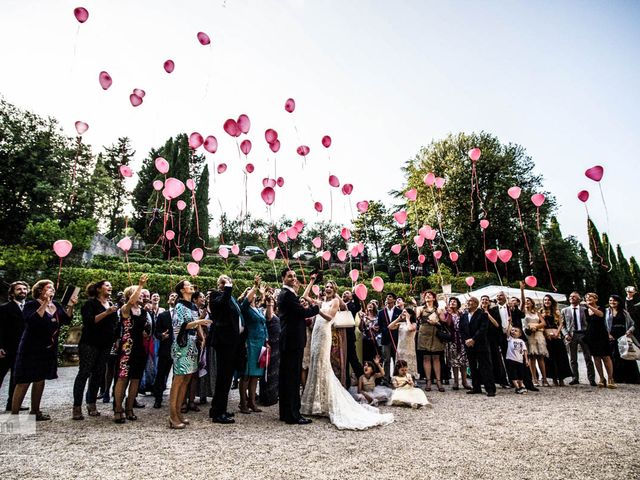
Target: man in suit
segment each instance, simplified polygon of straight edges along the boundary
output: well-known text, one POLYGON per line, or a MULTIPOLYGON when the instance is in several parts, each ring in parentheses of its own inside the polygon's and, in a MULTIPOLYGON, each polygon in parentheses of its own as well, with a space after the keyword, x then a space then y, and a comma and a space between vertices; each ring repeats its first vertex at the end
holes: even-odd
POLYGON ((382 349, 384 358, 385 379, 389 382, 392 374, 391 369, 391 358, 395 362, 398 337, 398 330, 389 331, 388 325, 402 314, 402 310, 396 306, 397 294, 390 292, 386 294, 385 305, 378 311, 378 325, 380 330, 381 336, 382 349))
MULTIPOLYGON (((345 388, 349 388, 351 385, 351 380, 349 370, 349 366, 358 379, 364 373, 364 369, 358 358, 356 350, 356 344, 355 325, 354 327, 345 328, 346 338, 346 357, 347 362, 346 371, 346 381, 345 388)), ((342 294, 342 299, 351 315, 355 318, 358 313, 361 309, 361 303, 359 299, 354 299, 351 291, 347 290, 342 294)))
POLYGON ((169 308, 159 313, 156 320, 154 336, 159 342, 157 354, 157 370, 153 390, 155 400, 153 408, 161 408, 163 392, 166 388, 167 379, 171 371, 172 365, 171 349, 174 337, 173 326, 173 319, 174 309, 177 298, 177 294, 174 292, 169 295, 167 302, 169 308))
POLYGON ((231 278, 226 275, 221 275, 218 279, 218 290, 210 292, 210 308, 212 324, 211 329, 212 345, 215 349, 217 362, 216 383, 212 404, 209 414, 214 423, 229 424, 236 422, 227 411, 228 398, 233 378, 234 371, 244 372, 246 357, 246 332, 242 315, 238 303, 232 295, 233 286, 231 278))
POLYGON ((286 267, 281 273, 283 286, 278 297, 277 303, 281 326, 280 343, 279 392, 279 419, 289 424, 295 424, 302 425, 311 423, 311 420, 302 417, 300 413, 300 389, 302 373, 302 362, 304 350, 306 343, 306 319, 319 314, 319 307, 308 295, 315 280, 315 274, 311 275, 310 280, 303 294, 310 307, 305 309, 300 303, 297 293, 299 286, 295 272, 286 267))
POLYGON ((509 388, 509 383, 507 379, 505 365, 501 347, 506 341, 506 336, 502 326, 502 320, 501 311, 504 316, 505 309, 500 310, 500 307, 491 307, 491 303, 490 299, 487 295, 483 295, 480 300, 480 307, 487 315, 489 321, 487 333, 487 338, 492 366, 493 379, 498 382, 503 388, 509 388))
POLYGON ((562 331, 569 346, 570 354, 570 360, 573 378, 569 385, 575 385, 579 384, 579 373, 577 355, 578 344, 581 346, 587 369, 587 376, 591 386, 597 386, 595 379, 595 371, 588 344, 585 341, 585 336, 587 325, 586 317, 587 313, 586 307, 580 304, 581 300, 581 295, 575 291, 569 295, 569 306, 562 309, 563 325, 562 331))
MULTIPOLYGON (((29 289, 28 283, 21 281, 16 281, 11 284, 9 288, 9 301, 0 307, 0 388, 7 373, 11 372, 6 410, 10 412, 15 385, 13 370, 18 347, 24 328, 24 320, 22 312, 29 289)), ((21 407, 20 410, 26 410, 26 407, 21 407)))
POLYGON ((627 286, 625 289, 626 294, 625 301, 625 308, 631 317, 634 321, 635 329, 636 331, 640 331, 640 295, 638 295, 636 288, 633 286, 627 286))
POLYGON ((489 322, 487 313, 479 308, 479 300, 475 297, 470 297, 467 302, 468 310, 460 317, 460 333, 465 346, 472 377, 472 389, 467 392, 469 394, 477 394, 482 393, 480 384, 484 384, 487 396, 494 397, 496 390, 493 377, 489 344, 487 338, 487 333, 489 322))

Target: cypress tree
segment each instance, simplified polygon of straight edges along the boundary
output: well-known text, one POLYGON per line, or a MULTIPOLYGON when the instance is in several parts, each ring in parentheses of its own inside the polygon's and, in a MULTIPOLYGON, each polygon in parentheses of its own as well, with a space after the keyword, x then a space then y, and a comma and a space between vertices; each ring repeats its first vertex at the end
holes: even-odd
POLYGON ((640 267, 637 262, 635 258, 634 256, 630 257, 630 270, 632 275, 633 281, 632 285, 636 286, 636 288, 639 288, 640 284, 640 267))
POLYGON ((622 283, 626 286, 634 285, 634 281, 630 266, 624 255, 620 245, 618 244, 616 249, 617 257, 619 268, 620 276, 622 283))

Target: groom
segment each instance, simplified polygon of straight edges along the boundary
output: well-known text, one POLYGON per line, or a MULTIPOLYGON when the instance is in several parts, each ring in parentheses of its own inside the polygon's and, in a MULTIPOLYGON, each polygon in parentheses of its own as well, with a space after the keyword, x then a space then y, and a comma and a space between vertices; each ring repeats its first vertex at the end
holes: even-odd
MULTIPOLYGON (((303 352, 306 344, 306 325, 305 318, 312 317, 319 313, 319 308, 311 299, 307 299, 311 307, 306 309, 301 306, 297 293, 299 285, 294 271, 286 268, 282 272, 283 287, 278 297, 278 308, 281 324, 280 347, 279 392, 279 411, 280 419, 288 424, 297 424, 302 425, 311 423, 310 419, 303 418, 300 414, 300 389, 303 352)), ((308 290, 315 280, 315 275, 311 275, 308 290)))

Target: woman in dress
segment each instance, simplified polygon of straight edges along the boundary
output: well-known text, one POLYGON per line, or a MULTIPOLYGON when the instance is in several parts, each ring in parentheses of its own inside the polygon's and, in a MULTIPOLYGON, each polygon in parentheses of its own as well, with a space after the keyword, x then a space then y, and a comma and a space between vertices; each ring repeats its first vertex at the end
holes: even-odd
POLYGON ((179 297, 175 307, 173 318, 173 325, 174 339, 171 352, 173 363, 173 379, 170 392, 170 408, 169 427, 175 429, 183 429, 188 422, 182 415, 180 408, 181 404, 187 393, 187 388, 191 379, 192 374, 198 371, 199 359, 197 344, 198 330, 211 325, 212 320, 200 319, 200 314, 197 306, 191 301, 194 293, 194 286, 187 280, 183 280, 176 285, 175 290, 179 297))
POLYGON ((263 376, 265 369, 259 366, 260 356, 263 348, 269 348, 267 338, 266 316, 271 316, 272 305, 266 307, 265 314, 257 306, 257 295, 259 291, 261 300, 265 300, 265 292, 264 285, 261 289, 261 277, 255 276, 253 285, 240 300, 240 308, 244 320, 247 337, 247 359, 245 371, 239 383, 240 395, 240 413, 261 412, 256 403, 256 391, 259 378, 263 376))
POLYGON ((16 386, 12 399, 11 414, 18 414, 28 388, 32 383, 30 414, 35 415, 36 422, 50 420, 50 416, 40 411, 40 404, 46 380, 57 379, 57 369, 58 338, 61 325, 70 324, 73 314, 74 307, 77 302, 77 296, 71 298, 69 305, 65 308, 53 300, 55 290, 52 280, 39 280, 32 288, 33 299, 24 305, 23 313, 25 328, 17 350, 14 373, 16 386))
POLYGON ((534 300, 529 297, 524 297, 524 283, 521 282, 520 286, 521 292, 521 303, 524 307, 524 311, 525 317, 523 321, 523 327, 528 338, 528 346, 529 366, 534 386, 539 386, 538 379, 539 378, 536 364, 539 369, 542 377, 542 385, 548 387, 550 386, 547 380, 545 360, 549 355, 547 344, 544 334, 545 323, 544 318, 537 312, 534 300))
POLYGON ((565 386, 564 382, 564 378, 572 376, 572 372, 570 366, 566 347, 561 335, 563 321, 555 300, 549 295, 543 296, 543 304, 542 308, 539 312, 543 319, 545 324, 544 331, 549 356, 546 360, 546 366, 547 378, 552 378, 555 386, 565 386))
MULTIPOLYGON (((314 327, 315 317, 305 319, 307 323, 306 328, 306 342, 303 354, 301 377, 301 382, 303 389, 306 384, 310 363, 311 349, 311 340, 313 328, 314 327)), ((310 306, 305 298, 300 298, 300 303, 305 310, 310 306)))
POLYGON ((396 356, 396 360, 403 360, 407 362, 409 374, 416 378, 418 376, 415 344, 416 326, 416 315, 413 309, 408 308, 403 310, 402 314, 389 324, 389 330, 398 330, 398 342, 396 356))
POLYGON ((325 287, 325 293, 326 297, 314 326, 311 347, 311 361, 308 378, 301 401, 301 413, 309 415, 328 416, 332 424, 339 429, 364 430, 379 425, 385 425, 393 422, 393 415, 379 413, 378 409, 370 406, 357 403, 335 375, 330 362, 330 355, 332 334, 331 329, 335 316, 340 307, 340 300, 336 293, 337 288, 334 282, 328 282, 325 287))
POLYGON ((362 356, 363 362, 368 361, 372 362, 378 353, 378 347, 376 337, 379 332, 378 323, 378 310, 376 304, 373 302, 369 302, 366 307, 366 311, 357 312, 360 317, 360 323, 359 327, 362 333, 362 356))
POLYGON ((449 328, 452 337, 452 341, 446 344, 446 354, 448 361, 447 363, 452 367, 454 379, 453 390, 459 390, 459 383, 458 378, 460 374, 462 387, 466 390, 470 390, 471 388, 468 383, 467 376, 467 369, 469 365, 463 341, 460 332, 460 313, 461 303, 455 296, 449 300, 448 310, 445 314, 445 321, 449 328))
POLYGON ((613 375, 618 383, 636 384, 640 383, 640 374, 636 360, 625 360, 620 357, 620 353, 618 347, 618 339, 625 335, 629 336, 633 335, 635 329, 633 320, 627 311, 624 307, 624 303, 621 297, 617 295, 611 295, 609 299, 609 307, 606 313, 606 318, 607 328, 609 332, 610 346, 610 351, 612 351, 613 369, 613 375))
POLYGON ((589 347, 589 349, 599 376, 598 388, 602 388, 607 387, 612 389, 616 388, 613 373, 613 366, 611 358, 611 352, 608 332, 604 312, 597 306, 598 296, 594 293, 586 293, 585 300, 587 307, 585 341, 589 347), (607 380, 605 377, 603 369, 603 365, 607 372, 607 380))
POLYGON ((279 343, 280 339, 280 318, 273 312, 270 316, 268 313, 276 308, 272 289, 268 289, 266 293, 265 307, 265 316, 267 329, 267 341, 270 348, 270 356, 269 363, 265 371, 265 375, 260 379, 259 400, 260 404, 264 406, 271 406, 278 402, 280 355, 279 343), (266 307, 272 307, 268 312, 266 307))
POLYGON ((417 314, 419 327, 418 334, 418 349, 423 353, 423 363, 426 381, 425 391, 431 391, 432 366, 434 371, 438 392, 444 392, 445 390, 441 382, 441 370, 440 355, 444 354, 445 344, 437 335, 438 329, 443 317, 442 312, 438 311, 436 295, 430 291, 425 294, 424 301, 424 305, 417 308, 417 314))

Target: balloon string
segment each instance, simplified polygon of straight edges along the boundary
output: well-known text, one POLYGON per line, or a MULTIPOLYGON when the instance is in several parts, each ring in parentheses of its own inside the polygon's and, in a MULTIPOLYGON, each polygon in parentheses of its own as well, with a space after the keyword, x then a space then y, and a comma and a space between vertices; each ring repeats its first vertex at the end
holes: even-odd
POLYGON ((471 189, 470 198, 471 206, 470 217, 470 221, 473 222, 474 218, 474 179, 476 172, 476 167, 475 162, 472 161, 471 183, 471 189))
POLYGON ((530 267, 533 266, 532 254, 524 228, 524 226, 518 200, 516 198, 515 200, 516 204, 518 213, 519 220, 523 237, 524 239, 525 245, 527 249, 529 257, 529 261, 530 267))
MULTIPOLYGON (((482 230, 483 240, 483 250, 485 253, 487 249, 486 244, 486 230, 484 229, 480 229, 482 230)), ((484 258, 485 268, 486 273, 488 273, 488 264, 487 259, 485 254, 484 258)))
POLYGON ((536 212, 536 224, 538 232, 540 239, 540 245, 546 267, 549 277, 550 283, 554 291, 557 292, 557 289, 554 284, 552 274, 548 262, 543 242, 540 226, 540 214, 539 207, 537 207, 536 212))
POLYGON ((451 253, 447 242, 444 233, 441 220, 441 214, 438 202, 436 199, 433 187, 430 187, 433 200, 436 212, 436 217, 438 224, 440 235, 442 239, 446 249, 449 254, 451 253))
POLYGON ((600 266, 606 269, 609 269, 609 265, 608 265, 604 263, 604 259, 600 254, 598 250, 596 241, 593 235, 592 227, 588 227, 588 231, 591 243, 592 241, 594 251, 598 258, 599 258, 599 262, 600 266))
MULTIPOLYGON (((604 198, 602 187, 600 182, 598 182, 598 186, 603 204, 605 211, 607 231, 610 233, 611 232, 609 222, 609 217, 607 205, 604 198)), ((607 271, 611 271, 612 268, 611 255, 612 248, 608 248, 608 251, 606 252, 608 264, 609 264, 609 270, 607 271)))
POLYGON ((131 274, 130 266, 128 258, 128 252, 129 251, 125 250, 125 259, 127 266, 128 272, 128 276, 129 284, 132 285, 131 274))
POLYGON ((75 204, 76 195, 75 184, 76 180, 77 164, 80 152, 82 137, 78 135, 77 140, 77 147, 76 154, 74 160, 72 175, 72 180, 71 184, 72 190, 70 200, 71 207, 75 204))
POLYGON ((496 263, 494 261, 494 266, 501 286, 503 286, 503 283, 496 263))
POLYGON ((59 286, 60 279, 61 275, 61 271, 63 258, 61 257, 60 256, 59 269, 56 285, 56 290, 58 290, 59 286))

